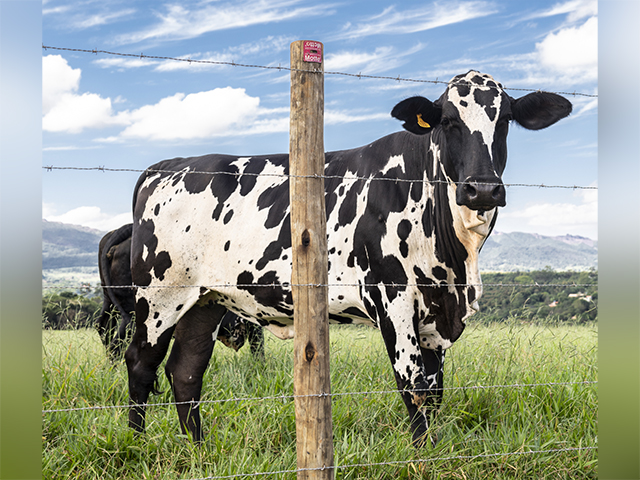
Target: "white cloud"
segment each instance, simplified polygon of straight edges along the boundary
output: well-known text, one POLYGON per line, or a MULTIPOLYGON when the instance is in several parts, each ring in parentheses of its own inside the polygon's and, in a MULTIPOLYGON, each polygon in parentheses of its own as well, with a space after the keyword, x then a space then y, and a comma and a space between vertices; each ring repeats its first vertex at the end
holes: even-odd
POLYGON ((234 62, 238 63, 237 58, 236 61, 230 53, 211 53, 199 53, 191 55, 185 55, 179 58, 195 60, 197 62, 166 60, 160 63, 154 70, 163 72, 183 70, 196 71, 214 68, 218 68, 222 65, 215 63, 198 63, 201 62, 222 62, 227 63, 234 62))
POLYGON ((59 55, 49 55, 43 57, 42 61, 43 77, 43 114, 47 114, 60 100, 63 95, 75 93, 78 89, 81 76, 81 70, 71 68, 65 59, 59 55))
POLYGON ((437 2, 411 10, 397 11, 395 6, 388 7, 381 13, 355 25, 348 23, 335 38, 340 39, 349 39, 381 34, 404 34, 420 32, 485 16, 495 13, 496 9, 492 3, 484 1, 461 1, 457 2, 437 2))
POLYGON ((551 33, 541 42, 536 44, 536 50, 540 64, 544 68, 550 70, 563 77, 579 78, 581 82, 597 80, 598 50, 598 17, 591 17, 580 26, 564 28, 555 33, 551 33))
POLYGON ((82 30, 100 25, 104 25, 122 19, 120 18, 131 16, 136 13, 136 9, 126 9, 124 10, 108 13, 102 12, 91 15, 76 18, 73 24, 74 28, 82 30))
POLYGON ((377 47, 373 52, 351 51, 342 51, 327 55, 325 62, 325 71, 328 72, 332 71, 353 72, 357 71, 364 74, 371 74, 384 71, 395 68, 405 63, 404 59, 411 56, 425 47, 419 43, 412 48, 399 53, 392 47, 377 47))
POLYGON ((65 59, 58 55, 43 56, 43 127, 44 131, 78 133, 87 128, 101 128, 120 123, 113 115, 110 99, 93 93, 78 94, 81 75, 81 70, 70 67, 65 59))
POLYGON ((598 4, 597 0, 572 0, 556 4, 549 9, 527 16, 522 20, 528 20, 538 18, 548 17, 557 15, 568 14, 567 20, 570 22, 574 22, 583 18, 597 15, 598 11, 598 4))
POLYGON ((93 63, 101 67, 123 69, 147 67, 154 67, 155 71, 162 72, 184 70, 194 72, 227 66, 219 63, 248 63, 241 58, 258 54, 262 61, 264 57, 289 49, 289 44, 296 39, 283 36, 268 36, 257 41, 230 47, 221 52, 199 52, 183 54, 178 57, 181 61, 134 57, 121 57, 96 59, 93 63))
POLYGON ((101 98, 98 94, 86 93, 81 95, 77 95, 71 94, 63 95, 55 105, 43 118, 43 130, 53 132, 58 132, 79 133, 88 128, 103 128, 109 126, 121 124, 117 117, 114 117, 110 98, 101 98))
POLYGON ((244 89, 227 87, 187 95, 180 93, 162 99, 154 105, 148 105, 136 110, 119 114, 119 118, 129 124, 121 134, 121 138, 141 138, 153 140, 180 140, 209 137, 228 134, 230 129, 253 123, 258 113, 260 98, 247 95, 244 89))
POLYGON ((598 212, 597 190, 579 190, 574 194, 578 199, 578 203, 533 203, 524 208, 512 212, 506 209, 500 212, 498 222, 500 231, 508 232, 518 231, 552 236, 570 234, 583 236, 597 240, 598 212))
POLYGON ((55 214, 55 208, 50 204, 43 204, 43 218, 48 221, 59 222, 76 225, 80 225, 104 231, 109 231, 118 228, 123 225, 132 222, 132 215, 130 212, 118 214, 108 214, 104 212, 98 206, 82 206, 71 210, 65 213, 58 215, 55 214))
MULTIPOLYGON (((535 50, 528 53, 480 58, 462 57, 437 66, 429 71, 422 74, 427 78, 448 79, 471 65, 475 68, 485 71, 498 71, 509 72, 512 78, 497 78, 505 87, 545 89, 551 91, 563 90, 580 86, 581 90, 597 81, 598 59, 598 18, 593 16, 581 23, 565 26, 553 32, 548 33, 536 46, 535 50)), ((597 99, 590 101, 583 113, 597 107, 597 99)), ((595 86, 592 93, 597 93, 595 86)), ((520 96, 517 91, 513 96, 520 96)))
MULTIPOLYGON (((122 131, 114 136, 98 139, 102 143, 120 142, 134 139, 172 141, 181 141, 222 136, 253 135, 288 131, 289 123, 288 108, 260 108, 260 98, 249 95, 244 89, 228 87, 187 94, 179 93, 160 99, 157 103, 118 112, 114 111, 113 105, 124 102, 120 97, 112 100, 93 93, 78 93, 82 71, 70 67, 65 59, 57 55, 44 57, 43 62, 43 129, 52 132, 78 133, 88 128, 123 127, 122 131)), ((388 119, 388 114, 372 114, 325 110, 325 120, 327 124, 338 124, 388 119)), ((389 49, 378 50, 376 58, 347 53, 337 55, 336 61, 353 65, 362 62, 382 62, 392 53, 389 49)))
POLYGON ((148 67, 162 63, 156 60, 142 58, 112 57, 110 58, 106 58, 96 59, 93 63, 104 68, 119 68, 117 69, 133 68, 148 67))
POLYGON ((359 114, 353 114, 352 112, 332 110, 327 110, 324 116, 325 124, 330 125, 349 123, 371 122, 377 120, 389 120, 391 116, 387 113, 365 114, 367 113, 359 114))
POLYGON ((157 40, 171 40, 195 38, 209 32, 279 22, 298 18, 324 16, 330 15, 332 11, 332 5, 322 5, 318 3, 312 3, 308 6, 295 7, 301 0, 253 0, 249 1, 225 3, 216 2, 197 9, 192 9, 179 4, 169 4, 164 13, 158 13, 159 22, 151 27, 138 31, 117 36, 113 42, 117 44, 130 44, 152 39, 157 40))
POLYGON ((108 2, 75 2, 77 3, 49 8, 43 8, 42 13, 46 16, 56 16, 56 20, 51 22, 56 28, 60 29, 83 30, 112 23, 128 17, 132 17, 138 11, 132 8, 126 8, 120 9, 116 6, 112 5, 108 2))
POLYGON ((572 98, 571 100, 573 104, 573 110, 568 120, 572 120, 595 110, 598 108, 598 98, 580 97, 572 98))

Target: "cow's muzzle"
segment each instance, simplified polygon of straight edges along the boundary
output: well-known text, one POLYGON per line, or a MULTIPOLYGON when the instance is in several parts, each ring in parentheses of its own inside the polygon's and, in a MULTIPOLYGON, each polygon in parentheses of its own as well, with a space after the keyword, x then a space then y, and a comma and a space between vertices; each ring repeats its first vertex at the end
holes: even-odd
POLYGON ((480 210, 487 211, 497 207, 502 207, 506 205, 506 190, 501 180, 497 178, 492 179, 476 180, 467 180, 458 185, 456 192, 456 204, 463 205, 473 210, 480 210))

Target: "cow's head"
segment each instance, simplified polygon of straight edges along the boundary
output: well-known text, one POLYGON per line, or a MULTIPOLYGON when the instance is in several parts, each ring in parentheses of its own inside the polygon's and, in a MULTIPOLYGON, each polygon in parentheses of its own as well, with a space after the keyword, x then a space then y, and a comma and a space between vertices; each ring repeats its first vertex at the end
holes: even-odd
POLYGON ((423 97, 412 97, 397 104, 392 111, 392 116, 405 122, 402 127, 415 134, 423 135, 431 132, 433 141, 440 147, 440 160, 448 177, 457 184, 456 203, 474 210, 486 211, 506 204, 506 193, 501 178, 506 164, 507 154, 506 140, 510 121, 513 120, 526 129, 535 130, 546 128, 569 114, 572 108, 571 103, 563 97, 552 93, 536 92, 514 99, 505 93, 501 84, 495 82, 491 76, 474 71, 452 78, 443 95, 435 103, 423 97))

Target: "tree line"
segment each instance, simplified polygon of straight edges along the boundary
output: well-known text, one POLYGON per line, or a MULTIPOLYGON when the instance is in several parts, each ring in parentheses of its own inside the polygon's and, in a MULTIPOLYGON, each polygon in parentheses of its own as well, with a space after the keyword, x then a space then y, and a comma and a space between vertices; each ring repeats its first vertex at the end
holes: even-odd
MULTIPOLYGON (((538 271, 482 274, 483 294, 479 302, 481 310, 471 318, 474 322, 501 322, 511 318, 516 318, 533 322, 550 323, 560 322, 571 323, 582 323, 597 320, 597 270, 581 272, 558 272, 548 268, 538 271), (550 286, 548 285, 569 285, 567 286, 550 286)), ((44 329, 72 329, 93 327, 102 307, 102 288, 88 288, 81 291, 57 291, 44 293, 42 300, 42 324, 44 329)))
POLYGON ((479 302, 480 310, 472 319, 478 322, 499 322, 509 318, 515 318, 543 323, 585 323, 597 319, 598 288, 597 287, 598 275, 596 270, 577 272, 558 272, 548 268, 539 271, 500 273, 482 273, 483 293, 479 302))

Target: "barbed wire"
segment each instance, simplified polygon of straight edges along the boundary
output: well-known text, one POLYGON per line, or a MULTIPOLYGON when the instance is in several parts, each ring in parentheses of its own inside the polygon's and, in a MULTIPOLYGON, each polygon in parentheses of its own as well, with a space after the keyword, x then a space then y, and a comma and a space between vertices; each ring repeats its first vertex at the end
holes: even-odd
MULTIPOLYGON (((115 286, 99 285, 96 284, 96 288, 109 289, 125 289, 138 288, 143 290, 150 289, 172 289, 203 288, 212 290, 222 288, 249 288, 262 287, 266 288, 317 287, 383 287, 387 288, 418 287, 428 287, 432 288, 445 287, 594 287, 599 285, 596 283, 571 283, 561 284, 529 283, 525 284, 517 283, 435 283, 431 284, 419 283, 339 283, 316 284, 314 283, 300 284, 292 284, 287 282, 275 283, 247 283, 233 284, 229 283, 208 285, 149 285, 145 286, 139 285, 119 285, 115 286)), ((80 289, 93 288, 91 285, 81 284, 80 286, 76 285, 57 285, 43 286, 42 289, 71 288, 80 289)))
POLYGON ((241 477, 254 477, 268 475, 275 475, 288 474, 306 471, 322 471, 331 469, 334 470, 374 466, 382 466, 405 465, 415 463, 424 463, 438 461, 461 460, 473 460, 483 458, 493 458, 518 455, 524 455, 541 454, 596 450, 598 447, 567 447, 566 448, 539 450, 531 450, 516 452, 486 454, 468 455, 460 455, 407 460, 343 465, 327 466, 312 468, 304 468, 267 472, 259 472, 227 475, 223 476, 212 476, 189 479, 187 480, 216 480, 229 479, 241 477))
MULTIPOLYGON (((42 45, 43 50, 53 50, 108 55, 133 58, 182 62, 190 64, 203 64, 220 65, 249 68, 284 71, 302 71, 308 73, 351 77, 361 79, 370 79, 389 80, 401 82, 438 84, 449 85, 468 85, 468 83, 460 82, 449 82, 436 79, 436 80, 415 79, 407 78, 387 76, 348 73, 335 71, 313 72, 279 65, 277 66, 268 66, 262 65, 237 63, 233 61, 200 60, 187 58, 150 55, 113 52, 104 50, 71 48, 50 46, 46 46, 42 45)), ((598 94, 590 94, 575 92, 549 92, 563 95, 580 96, 594 98, 598 98, 598 94)), ((526 88, 502 87, 503 90, 535 92, 541 91, 540 89, 526 88)))
MULTIPOLYGON (((350 392, 309 394, 299 395, 292 394, 288 395, 279 395, 259 397, 241 397, 213 400, 208 400, 173 402, 165 402, 134 404, 98 406, 80 407, 71 407, 59 409, 52 409, 42 410, 42 414, 113 409, 121 409, 137 407, 154 407, 180 405, 192 405, 194 409, 206 404, 216 404, 230 402, 249 402, 271 400, 286 400, 300 398, 314 398, 337 397, 364 395, 400 394, 408 392, 414 393, 429 392, 429 389, 411 389, 401 390, 396 389, 392 390, 385 390, 350 392)), ((586 385, 599 383, 596 381, 587 381, 578 382, 552 382, 528 384, 475 385, 471 386, 451 387, 442 387, 441 391, 482 390, 487 389, 510 388, 525 388, 545 386, 555 386, 586 385)))
POLYGON ((525 187, 548 188, 597 190, 598 186, 556 185, 513 183, 457 182, 446 180, 403 179, 399 178, 352 176, 330 175, 299 175, 268 173, 234 172, 218 171, 214 172, 191 170, 180 170, 182 171, 159 169, 110 168, 102 166, 92 167, 60 166, 49 165, 41 167, 46 171, 61 170, 116 172, 153 173, 184 174, 225 175, 240 177, 245 176, 261 177, 302 178, 311 178, 338 179, 350 181, 388 181, 396 183, 415 183, 438 184, 473 185, 479 184, 493 186, 497 186, 502 185, 506 187, 525 187))

